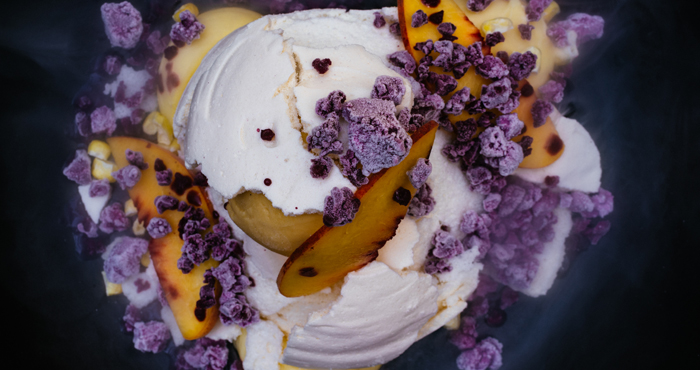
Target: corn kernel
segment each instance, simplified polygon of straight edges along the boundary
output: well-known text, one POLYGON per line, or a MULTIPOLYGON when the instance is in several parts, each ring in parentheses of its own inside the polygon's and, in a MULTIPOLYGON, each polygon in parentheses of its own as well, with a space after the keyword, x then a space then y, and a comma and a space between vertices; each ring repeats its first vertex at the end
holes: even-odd
POLYGON ((132 227, 132 231, 134 235, 139 236, 144 235, 146 231, 146 230, 143 223, 137 219, 135 219, 133 224, 132 227))
POLYGON ((132 216, 137 214, 138 212, 137 208, 136 208, 132 199, 130 199, 125 202, 124 207, 125 215, 128 217, 132 216))
POLYGON ((152 111, 146 118, 143 123, 143 130, 145 134, 149 135, 153 135, 157 134, 159 127, 163 127, 165 121, 167 121, 165 117, 161 113, 157 111, 152 111))
POLYGON ((552 18, 560 12, 560 7, 557 3, 553 1, 544 11, 542 16, 545 21, 545 22, 549 22, 552 18))
POLYGON ((151 261, 150 255, 147 251, 142 257, 140 262, 142 266, 147 267, 150 265, 151 261))
POLYGON ((109 145, 103 141, 98 140, 94 140, 90 142, 87 151, 90 156, 104 160, 108 160, 111 154, 111 149, 109 145))
POLYGON ((197 7, 197 6, 191 3, 188 3, 183 5, 178 9, 177 9, 173 15, 173 19, 177 22, 180 22, 180 13, 184 12, 185 10, 189 10, 195 17, 199 15, 199 11, 197 7))
POLYGON ((97 158, 95 158, 92 163, 92 176, 96 179, 100 180, 103 179, 107 179, 111 182, 115 182, 115 180, 112 176, 111 173, 117 170, 117 166, 113 162, 107 161, 97 158))
POLYGON ((105 288, 107 296, 117 295, 122 293, 122 288, 121 284, 115 284, 107 280, 106 274, 103 270, 102 274, 104 283, 105 283, 105 288))
POLYGON ((531 71, 534 73, 538 72, 540 68, 541 62, 542 54, 539 48, 533 47, 531 47, 526 50, 526 52, 529 51, 531 52, 537 57, 536 62, 535 68, 531 71))
POLYGON ((460 316, 459 314, 453 318, 444 325, 444 327, 448 330, 455 330, 459 328, 460 324, 460 316))
POLYGON ((496 18, 485 22, 482 25, 482 30, 485 36, 486 35, 497 32, 501 32, 503 34, 510 30, 514 28, 513 23, 510 19, 506 18, 496 18))

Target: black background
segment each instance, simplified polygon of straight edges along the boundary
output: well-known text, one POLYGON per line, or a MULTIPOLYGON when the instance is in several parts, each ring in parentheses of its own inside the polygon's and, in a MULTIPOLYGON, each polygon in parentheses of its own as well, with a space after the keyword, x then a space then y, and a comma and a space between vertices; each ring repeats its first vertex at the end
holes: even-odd
MULTIPOLYGON (((502 328, 482 331, 504 342, 504 369, 643 369, 700 368, 700 278, 700 208, 699 203, 700 63, 698 24, 692 1, 612 0, 561 0, 564 13, 581 11, 602 15, 606 20, 605 37, 582 47, 582 56, 575 61, 571 85, 561 109, 575 109, 574 117, 583 123, 599 146, 603 160, 603 185, 616 195, 612 231, 597 245, 581 255, 564 279, 558 280, 546 297, 522 299, 507 311, 509 320, 502 328)), ((0 28, 0 123, 2 127, 2 217, 0 221, 0 273, 5 361, 28 368, 105 369, 168 369, 170 361, 167 355, 143 354, 133 349, 130 336, 120 332, 120 319, 127 301, 122 297, 105 297, 100 274, 102 261, 79 261, 64 214, 69 199, 77 194, 76 185, 62 177, 61 170, 76 148, 68 135, 72 130, 74 112, 70 102, 88 76, 97 55, 109 47, 99 15, 100 1, 16 1, 3 1, 0 28)), ((446 342, 446 330, 440 330, 412 347, 385 369, 454 369, 458 350, 446 342)), ((391 2, 364 1, 366 7, 391 2)), ((133 1, 142 12, 147 1, 133 1)))

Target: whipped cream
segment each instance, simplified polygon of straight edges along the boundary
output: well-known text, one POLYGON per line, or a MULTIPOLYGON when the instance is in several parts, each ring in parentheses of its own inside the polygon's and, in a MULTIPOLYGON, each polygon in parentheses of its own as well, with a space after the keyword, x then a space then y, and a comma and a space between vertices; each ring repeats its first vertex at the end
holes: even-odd
MULTIPOLYGON (((311 160, 316 156, 305 149, 301 131, 308 133, 323 121, 315 112, 315 102, 333 90, 342 89, 350 99, 357 97, 369 97, 376 77, 383 75, 401 77, 389 68, 386 55, 403 49, 401 40, 389 32, 389 27, 375 28, 372 24, 375 15, 369 11, 348 11, 335 9, 266 16, 234 32, 222 40, 207 54, 185 90, 174 119, 174 131, 182 146, 186 163, 190 166, 201 165, 201 170, 209 179, 209 184, 228 199, 246 190, 263 193, 273 204, 287 215, 322 212, 324 199, 334 187, 356 189, 334 165, 326 179, 314 179, 310 173, 311 160), (319 75, 310 64, 316 58, 330 58, 333 64, 325 75, 319 75), (260 130, 272 129, 276 136, 270 141, 261 140, 260 130), (270 179, 272 183, 266 187, 263 179, 270 179)), ((403 80, 407 91, 399 107, 411 107, 413 99, 409 81, 403 80)), ((388 13, 396 20, 396 9, 383 9, 388 13)))

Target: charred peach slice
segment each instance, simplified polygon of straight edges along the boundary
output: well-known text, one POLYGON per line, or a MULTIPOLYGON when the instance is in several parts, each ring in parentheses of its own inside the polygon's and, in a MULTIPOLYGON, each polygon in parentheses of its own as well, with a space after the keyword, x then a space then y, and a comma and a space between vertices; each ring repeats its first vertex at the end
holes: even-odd
POLYGON ((119 168, 129 165, 125 153, 127 149, 141 153, 149 167, 142 171, 141 177, 137 184, 128 191, 138 211, 138 219, 147 225, 153 217, 165 218, 174 230, 164 237, 151 240, 149 247, 150 256, 158 276, 162 288, 180 329, 185 339, 192 340, 205 336, 218 321, 218 307, 208 308, 204 321, 199 321, 194 314, 196 303, 199 299, 200 288, 204 285, 204 273, 207 269, 218 266, 218 262, 210 259, 196 267, 189 274, 184 274, 177 267, 177 262, 182 253, 183 241, 178 234, 178 224, 184 213, 176 210, 169 210, 159 215, 154 202, 157 196, 165 195, 172 196, 181 201, 186 201, 194 205, 200 203, 206 217, 212 220, 212 208, 202 190, 197 186, 192 186, 180 195, 169 186, 160 186, 157 182, 154 167, 155 160, 160 158, 172 173, 192 178, 183 163, 176 155, 154 143, 140 139, 128 137, 115 137, 107 139, 116 163, 119 168))
POLYGON ((380 248, 393 237, 400 222, 406 214, 408 206, 400 204, 393 200, 394 193, 400 188, 409 190, 412 197, 417 190, 412 185, 406 173, 416 164, 419 158, 427 158, 431 151, 437 127, 436 122, 432 121, 419 128, 413 135, 413 144, 407 157, 397 165, 369 176, 369 183, 359 188, 354 194, 356 198, 360 199, 361 205, 353 221, 345 225, 333 227, 323 226, 293 252, 280 271, 277 282, 280 291, 284 296, 293 297, 312 294, 339 281, 348 273, 358 269, 375 259, 380 248))

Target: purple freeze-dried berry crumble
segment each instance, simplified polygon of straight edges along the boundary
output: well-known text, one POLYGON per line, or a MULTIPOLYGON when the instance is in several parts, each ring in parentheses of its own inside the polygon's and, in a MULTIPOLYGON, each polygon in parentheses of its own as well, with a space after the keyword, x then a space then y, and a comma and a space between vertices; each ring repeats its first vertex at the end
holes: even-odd
POLYGON ((136 349, 142 352, 148 352, 157 353, 163 351, 171 337, 170 330, 165 323, 157 321, 151 321, 147 322, 136 322, 134 325, 134 337, 133 342, 136 349))
POLYGON ((380 28, 386 25, 386 21, 382 14, 379 12, 374 12, 375 20, 374 18, 373 24, 375 28, 380 28))
POLYGON ((426 13, 422 10, 418 9, 412 16, 411 25, 411 27, 416 28, 420 27, 428 23, 428 17, 426 13))
POLYGON ((419 158, 416 164, 407 174, 410 180, 412 185, 417 189, 421 188, 428 178, 432 171, 432 165, 427 158, 419 158))
POLYGON ((86 150, 80 149, 75 152, 74 159, 70 163, 70 164, 63 169, 63 174, 69 179, 81 185, 85 185, 90 184, 92 180, 90 167, 91 161, 89 156, 86 150))
POLYGON ((477 12, 479 12, 485 9, 495 0, 468 0, 467 3, 467 8, 472 11, 477 12))
POLYGON ((107 279, 111 282, 117 284, 121 284, 129 277, 139 272, 140 261, 142 256, 148 250, 148 242, 144 239, 129 237, 121 237, 117 243, 113 246, 104 262, 104 269, 107 279))
POLYGON ((552 113, 554 109, 552 105, 549 102, 539 99, 534 102, 531 109, 533 120, 533 127, 537 128, 545 124, 547 117, 552 113))
POLYGON ((137 184, 141 177, 141 170, 137 166, 133 165, 128 165, 120 169, 111 173, 112 177, 116 180, 122 190, 129 189, 137 184))
POLYGON ((147 227, 147 230, 150 236, 154 239, 160 238, 165 236, 171 232, 172 232, 172 228, 168 221, 162 218, 157 217, 153 217, 150 221, 147 227))
POLYGON ((387 100, 392 102, 396 105, 400 104, 406 91, 406 90, 401 79, 397 77, 392 77, 383 75, 377 77, 374 84, 371 94, 371 98, 387 100))
POLYGON ((131 3, 124 1, 120 3, 106 3, 101 6, 101 12, 103 21, 105 25, 105 31, 113 47, 120 47, 126 49, 133 49, 140 40, 143 30, 142 18, 140 12, 133 7, 131 3))
POLYGON ((179 14, 180 22, 175 23, 172 27, 170 33, 170 38, 174 41, 178 41, 184 43, 191 44, 195 39, 199 39, 201 33, 205 27, 204 25, 197 21, 196 17, 188 9, 179 14))
POLYGON ((99 226, 100 230, 106 233, 111 233, 115 231, 122 231, 127 229, 129 225, 129 221, 124 212, 122 204, 117 202, 115 202, 102 209, 100 216, 100 222, 99 226))
POLYGON ((353 191, 346 187, 340 188, 335 187, 331 190, 331 194, 325 198, 324 207, 323 221, 326 226, 342 226, 352 221, 360 206, 360 200, 354 197, 353 191))

